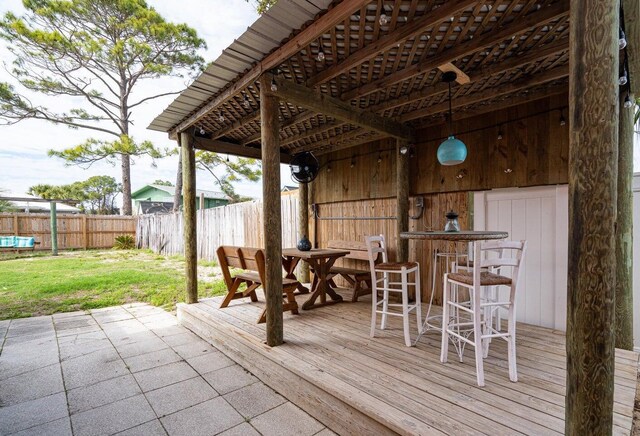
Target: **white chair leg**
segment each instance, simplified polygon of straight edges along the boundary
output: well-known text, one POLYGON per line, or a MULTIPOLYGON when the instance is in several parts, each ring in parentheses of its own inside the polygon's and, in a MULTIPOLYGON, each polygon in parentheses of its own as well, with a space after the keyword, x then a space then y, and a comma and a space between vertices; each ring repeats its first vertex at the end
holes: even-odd
MULTIPOLYGON (((481 312, 478 307, 475 307, 477 301, 479 303, 480 298, 474 295, 473 299, 474 309, 474 320, 473 324, 474 332, 474 342, 477 378, 478 386, 484 386, 483 357, 483 347, 481 317, 481 312)), ((474 292, 478 292, 477 288, 474 292)))
POLYGON ((415 290, 416 314, 418 330, 419 334, 423 334, 423 325, 421 305, 421 279, 419 266, 415 273, 415 290))
MULTIPOLYGON (((371 338, 375 337, 375 333, 378 301, 377 300, 378 292, 376 280, 373 280, 372 285, 371 293, 372 297, 372 312, 371 325, 370 336, 371 338)), ((374 278, 377 279, 377 276, 374 278)))
POLYGON ((443 288, 443 301, 442 324, 441 354, 440 359, 442 363, 446 363, 448 355, 448 346, 449 340, 448 336, 449 320, 449 287, 446 273, 444 277, 443 288))
POLYGON ((411 343, 409 323, 409 308, 408 277, 408 273, 403 269, 401 274, 402 292, 402 301, 403 321, 403 325, 404 337, 406 346, 410 347, 412 345, 411 343))
POLYGON ((510 380, 513 382, 517 382, 517 376, 516 353, 516 339, 515 306, 515 302, 509 307, 508 326, 508 331, 509 335, 508 340, 508 352, 509 374, 510 380))
POLYGON ((383 273, 384 280, 383 281, 383 311, 381 319, 381 330, 386 329, 387 321, 388 306, 389 296, 389 288, 390 286, 389 281, 390 281, 388 273, 383 273))

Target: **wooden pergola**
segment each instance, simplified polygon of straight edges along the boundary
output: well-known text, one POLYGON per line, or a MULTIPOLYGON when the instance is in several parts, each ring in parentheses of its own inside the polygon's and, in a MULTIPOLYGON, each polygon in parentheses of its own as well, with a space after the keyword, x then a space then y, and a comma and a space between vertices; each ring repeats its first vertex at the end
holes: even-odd
MULTIPOLYGON (((420 0, 389 1, 355 0, 309 2, 296 0, 278 3, 229 48, 149 126, 179 140, 182 150, 184 194, 184 213, 188 303, 197 302, 195 176, 194 148, 262 159, 268 344, 274 347, 283 342, 281 234, 269 230, 281 227, 279 163, 288 163, 292 155, 308 150, 320 155, 385 138, 394 138, 396 145, 397 232, 409 230, 409 155, 398 152, 403 146, 417 143, 417 130, 441 124, 448 109, 447 86, 442 80, 442 71, 453 70, 459 73, 453 96, 454 119, 459 120, 569 92, 569 254, 567 346, 567 434, 611 433, 612 423, 614 352, 616 341, 631 341, 631 194, 633 111, 622 108, 627 92, 636 93, 640 77, 639 1, 635 0, 420 0), (621 25, 629 42, 625 52, 618 49, 621 25), (631 83, 620 88, 617 81, 625 67, 631 83)), ((308 211, 306 185, 301 185, 301 210, 308 211)), ((398 245, 398 258, 407 259, 407 241, 398 245)), ((308 213, 302 213, 302 228, 308 226, 308 213)))

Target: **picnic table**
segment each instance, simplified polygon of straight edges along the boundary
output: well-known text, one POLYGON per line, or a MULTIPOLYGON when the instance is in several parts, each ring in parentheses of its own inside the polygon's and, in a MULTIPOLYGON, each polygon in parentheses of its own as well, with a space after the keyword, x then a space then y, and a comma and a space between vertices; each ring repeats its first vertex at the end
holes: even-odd
POLYGON ((308 300, 302 305, 302 309, 308 310, 330 304, 334 304, 342 301, 343 299, 333 288, 328 277, 332 266, 338 258, 348 255, 351 251, 334 249, 313 249, 309 251, 301 251, 296 248, 287 248, 282 250, 282 255, 285 261, 293 262, 293 259, 301 259, 308 263, 314 272, 314 277, 311 290, 311 294, 308 300), (330 295, 331 301, 327 301, 326 294, 330 295), (316 304, 317 297, 320 297, 320 302, 316 304))

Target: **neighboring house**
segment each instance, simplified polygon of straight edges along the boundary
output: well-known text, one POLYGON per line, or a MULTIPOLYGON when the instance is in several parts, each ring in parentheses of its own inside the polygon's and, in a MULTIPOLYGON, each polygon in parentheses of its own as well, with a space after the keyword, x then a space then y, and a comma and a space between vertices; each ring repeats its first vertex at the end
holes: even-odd
MULTIPOLYGON (((132 193, 133 209, 135 214, 154 213, 168 211, 172 210, 175 187, 162 185, 151 184, 143 187, 132 193)), ((196 190, 196 207, 199 208, 200 198, 201 194, 204 194, 204 208, 206 209, 220 206, 228 204, 230 200, 228 196, 222 192, 216 191, 200 190, 196 190)))
POLYGON ((286 186, 282 187, 281 192, 288 192, 295 191, 299 189, 298 186, 294 186, 284 185, 286 186))
MULTIPOLYGON (((26 195, 22 195, 21 198, 32 198, 35 200, 39 200, 39 202, 19 201, 10 201, 13 212, 36 213, 47 213, 51 211, 50 203, 46 202, 41 202, 42 199, 38 197, 26 195)), ((56 213, 77 214, 82 213, 81 209, 58 202, 56 204, 56 213)))

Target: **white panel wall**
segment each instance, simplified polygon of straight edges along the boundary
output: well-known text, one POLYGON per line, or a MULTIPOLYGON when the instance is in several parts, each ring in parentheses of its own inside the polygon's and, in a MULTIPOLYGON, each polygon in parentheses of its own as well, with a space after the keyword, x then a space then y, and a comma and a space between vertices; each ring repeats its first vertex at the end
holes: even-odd
POLYGON ((561 330, 565 330, 566 320, 566 303, 568 192, 566 186, 528 188, 496 190, 476 193, 474 197, 474 230, 499 230, 508 232, 512 240, 527 240, 528 246, 518 294, 516 300, 517 320, 523 322, 561 330))
MULTIPOLYGON (((528 250, 525 265, 525 279, 517 300, 517 316, 519 321, 555 328, 564 331, 566 327, 566 310, 568 219, 568 191, 566 186, 498 190, 476 193, 474 197, 474 229, 479 230, 501 230, 508 231, 512 239, 528 239, 528 250)), ((640 174, 636 174, 633 181, 634 197, 634 265, 640 265, 640 174)), ((633 281, 634 305, 634 342, 636 350, 640 352, 640 266, 634 266, 633 281)))

